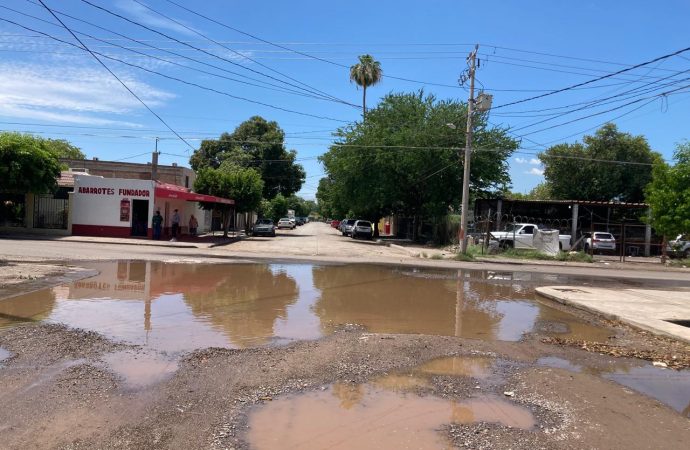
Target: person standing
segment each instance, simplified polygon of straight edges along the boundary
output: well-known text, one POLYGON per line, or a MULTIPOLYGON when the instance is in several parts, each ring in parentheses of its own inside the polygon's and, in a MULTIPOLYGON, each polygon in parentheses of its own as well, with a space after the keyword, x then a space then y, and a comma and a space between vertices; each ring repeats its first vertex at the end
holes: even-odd
POLYGON ((198 222, 194 215, 191 215, 189 222, 189 232, 192 236, 196 235, 198 226, 198 222))
POLYGON ((177 241, 177 236, 180 224, 180 216, 178 212, 178 209, 175 209, 173 213, 171 223, 172 221, 172 235, 171 242, 177 241))
POLYGON ((163 218, 160 213, 160 211, 156 211, 152 219, 153 235, 153 239, 155 240, 159 240, 161 235, 162 226, 163 218))

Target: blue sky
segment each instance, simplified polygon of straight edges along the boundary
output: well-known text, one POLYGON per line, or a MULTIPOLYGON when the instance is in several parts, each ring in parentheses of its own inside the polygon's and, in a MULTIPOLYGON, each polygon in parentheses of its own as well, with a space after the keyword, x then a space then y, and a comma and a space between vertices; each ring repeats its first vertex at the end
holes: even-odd
MULTIPOLYGON (((300 195, 312 199, 323 170, 315 158, 327 150, 332 129, 360 118, 361 111, 346 103, 361 104, 361 92, 349 82, 347 66, 355 63, 358 54, 370 53, 381 62, 384 73, 382 84, 368 89, 367 105, 374 106, 385 93, 424 89, 438 97, 467 99, 467 91, 457 85, 458 74, 466 67, 465 57, 475 43, 480 45, 481 66, 477 73, 478 85, 494 95, 494 107, 581 82, 690 46, 685 26, 690 13, 690 2, 598 1, 569 2, 539 1, 431 1, 427 2, 397 1, 201 1, 174 0, 190 9, 258 37, 335 63, 314 60, 267 44, 208 21, 163 0, 139 0, 144 4, 180 22, 173 23, 132 0, 87 0, 182 42, 177 42, 113 16, 80 0, 44 0, 49 7, 110 31, 64 16, 58 16, 78 35, 91 50, 124 62, 102 59, 142 100, 195 148, 201 138, 214 138, 255 114, 278 122, 287 134, 287 147, 296 149, 308 176, 300 195), (314 98, 303 89, 326 93, 342 102, 314 98), (153 71, 203 86, 207 90, 158 76, 153 71), (224 45, 207 41, 194 30, 224 45), (113 31, 140 41, 132 43, 113 31), (421 81, 416 84, 391 77, 421 81), (129 50, 159 57, 154 59, 129 50)), ((66 29, 45 22, 57 23, 35 0, 4 0, 0 6, 0 17, 36 30, 30 31, 0 19, 0 129, 28 131, 50 137, 66 139, 81 147, 89 158, 148 162, 158 136, 161 163, 187 165, 191 150, 150 113, 87 53, 44 36, 39 31, 76 44, 66 29)), ((690 69, 689 52, 578 89, 491 111, 490 122, 511 127, 513 133, 522 136, 522 148, 510 161, 514 190, 525 193, 543 179, 535 152, 557 142, 574 142, 609 119, 625 131, 646 136, 653 148, 670 160, 675 144, 690 137, 686 124, 689 111, 686 74, 673 73, 690 69), (541 115, 561 110, 546 110, 617 95, 613 102, 553 118, 541 115), (678 91, 664 97, 658 94, 674 89, 678 91), (649 92, 625 92, 638 88, 649 92)))

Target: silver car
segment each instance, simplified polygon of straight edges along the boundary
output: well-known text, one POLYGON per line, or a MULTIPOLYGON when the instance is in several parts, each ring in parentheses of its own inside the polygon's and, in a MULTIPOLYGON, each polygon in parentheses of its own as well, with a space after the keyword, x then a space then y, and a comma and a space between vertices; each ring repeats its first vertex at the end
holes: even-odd
POLYGON ((347 219, 342 221, 339 227, 341 231, 343 236, 347 236, 351 234, 354 225, 356 221, 355 219, 347 219))
POLYGON ((253 227, 253 235, 257 236, 262 235, 275 237, 276 233, 275 232, 275 228, 272 219, 260 219, 256 221, 253 227))
POLYGON ((354 240, 358 237, 363 237, 367 239, 371 239, 373 235, 373 228, 371 222, 364 220, 357 220, 354 224, 351 230, 351 236, 354 240))

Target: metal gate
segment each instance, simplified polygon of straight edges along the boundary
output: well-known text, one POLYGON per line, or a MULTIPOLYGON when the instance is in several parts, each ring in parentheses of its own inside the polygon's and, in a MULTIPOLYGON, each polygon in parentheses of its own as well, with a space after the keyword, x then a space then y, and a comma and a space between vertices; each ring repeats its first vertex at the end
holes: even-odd
POLYGON ((56 229, 67 229, 68 217, 68 211, 69 199, 57 199, 52 195, 36 195, 34 200, 33 228, 56 229))

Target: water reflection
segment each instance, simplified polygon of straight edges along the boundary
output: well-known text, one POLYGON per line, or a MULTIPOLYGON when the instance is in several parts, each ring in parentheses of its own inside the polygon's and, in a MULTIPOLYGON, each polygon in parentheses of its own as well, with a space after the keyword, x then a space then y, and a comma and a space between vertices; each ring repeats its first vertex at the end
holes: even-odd
POLYGON ((538 360, 536 364, 563 369, 568 371, 585 373, 606 378, 654 398, 676 410, 686 417, 690 418, 690 370, 676 370, 659 368, 647 363, 622 359, 616 359, 610 364, 595 366, 582 366, 565 359, 556 357, 543 357, 538 360))
POLYGON ((156 262, 121 261, 91 264, 100 275, 64 286, 45 290, 0 302, 0 316, 7 324, 20 319, 47 320, 98 332, 117 340, 145 345, 160 351, 176 352, 211 346, 238 347, 264 345, 278 339, 315 339, 347 323, 361 324, 373 332, 444 335, 493 340, 518 340, 527 332, 538 330, 571 337, 605 339, 607 333, 566 314, 535 301, 533 287, 542 283, 564 283, 555 276, 477 271, 456 271, 401 269, 379 266, 320 266, 293 264, 272 265, 258 264, 168 264, 156 262))

